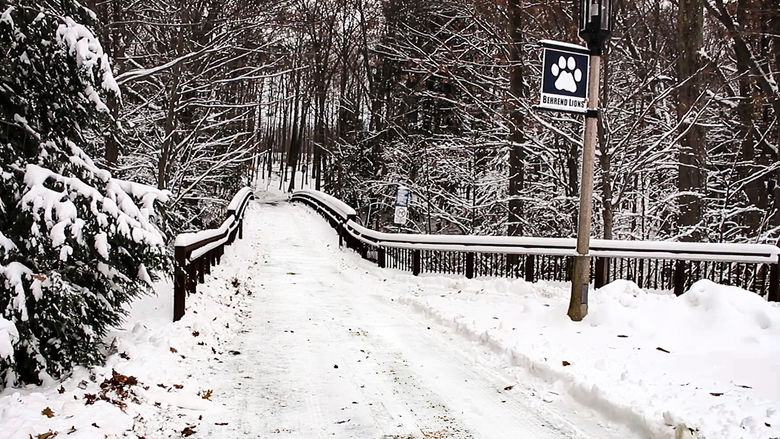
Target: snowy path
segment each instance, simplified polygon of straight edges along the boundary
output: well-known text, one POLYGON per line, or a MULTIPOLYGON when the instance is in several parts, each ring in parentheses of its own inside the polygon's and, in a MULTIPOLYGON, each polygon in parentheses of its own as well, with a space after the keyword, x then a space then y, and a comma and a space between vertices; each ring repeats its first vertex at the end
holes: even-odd
POLYGON ((396 300, 398 286, 383 271, 370 266, 355 255, 339 250, 335 233, 323 221, 303 207, 280 202, 255 203, 245 222, 246 238, 251 241, 252 251, 247 257, 244 275, 254 283, 254 302, 241 331, 229 345, 233 355, 225 355, 202 371, 204 377, 213 377, 213 401, 226 408, 205 413, 197 435, 203 437, 283 437, 421 438, 460 437, 508 438, 629 437, 627 432, 597 420, 590 411, 562 402, 550 405, 535 395, 534 384, 517 383, 517 376, 488 350, 432 323, 396 300))
POLYGON ((78 367, 62 381, 48 380, 44 385, 8 388, 0 392, 0 439, 63 436, 75 439, 101 437, 288 438, 425 439, 429 438, 770 439, 780 438, 780 345, 780 307, 744 290, 701 280, 682 296, 644 292, 628 281, 616 281, 593 293, 589 316, 582 322, 571 322, 566 316, 569 290, 565 284, 491 278, 470 279, 443 275, 415 275, 379 267, 338 246, 336 233, 321 218, 303 206, 290 205, 279 196, 260 191, 246 213, 244 238, 229 246, 221 262, 187 300, 185 318, 172 324, 172 285, 164 280, 155 285, 158 293, 133 302, 126 323, 106 337, 110 354, 105 365, 78 367), (113 372, 137 381, 115 390, 113 372))

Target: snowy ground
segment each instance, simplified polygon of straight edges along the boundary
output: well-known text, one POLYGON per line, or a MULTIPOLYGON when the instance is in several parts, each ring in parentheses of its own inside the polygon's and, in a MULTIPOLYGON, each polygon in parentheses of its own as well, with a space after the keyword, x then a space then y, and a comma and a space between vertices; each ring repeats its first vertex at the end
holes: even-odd
POLYGON ((289 205, 276 196, 260 193, 262 199, 248 209, 244 239, 228 249, 222 263, 188 302, 186 318, 172 325, 170 285, 160 285, 161 295, 137 302, 126 329, 116 331, 114 350, 105 368, 80 369, 62 383, 4 391, 0 396, 0 437, 25 438, 50 432, 69 437, 180 437, 497 438, 674 438, 676 425, 686 424, 698 438, 780 438, 780 309, 747 292, 702 281, 681 298, 646 293, 627 282, 616 282, 592 294, 589 317, 577 324, 566 318, 568 289, 563 285, 494 279, 468 280, 456 277, 424 276, 379 269, 352 253, 339 249, 336 234, 306 207, 289 205))

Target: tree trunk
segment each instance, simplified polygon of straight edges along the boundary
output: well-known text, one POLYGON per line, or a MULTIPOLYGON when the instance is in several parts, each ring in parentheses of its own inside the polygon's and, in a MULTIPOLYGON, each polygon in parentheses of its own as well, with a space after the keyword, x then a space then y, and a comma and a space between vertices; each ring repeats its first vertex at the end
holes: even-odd
POLYGON ((684 241, 701 241, 701 232, 697 226, 702 219, 706 172, 705 167, 706 159, 705 134, 703 128, 695 122, 695 105, 701 93, 701 75, 698 71, 700 65, 697 53, 703 45, 703 9, 702 0, 680 0, 677 18, 677 49, 679 54, 676 67, 679 84, 677 91, 677 115, 680 133, 679 158, 678 166, 679 214, 677 223, 680 239, 684 241))
POLYGON ((511 65, 510 76, 510 117, 512 123, 510 137, 509 174, 509 194, 508 235, 513 236, 523 235, 523 227, 521 215, 523 207, 521 195, 524 184, 524 153, 523 149, 524 137, 523 113, 518 102, 525 98, 524 75, 522 63, 522 51, 523 37, 521 24, 522 0, 509 0, 507 4, 508 20, 508 33, 510 38, 509 59, 511 65))

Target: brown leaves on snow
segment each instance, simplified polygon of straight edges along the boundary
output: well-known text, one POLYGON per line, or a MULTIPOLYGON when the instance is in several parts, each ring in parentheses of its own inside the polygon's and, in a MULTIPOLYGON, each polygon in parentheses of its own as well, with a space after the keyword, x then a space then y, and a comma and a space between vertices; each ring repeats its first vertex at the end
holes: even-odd
POLYGON ((126 405, 125 401, 129 398, 132 402, 139 403, 140 402, 131 387, 138 385, 137 379, 133 376, 127 376, 119 373, 112 369, 112 377, 104 380, 100 385, 101 390, 99 394, 84 394, 85 405, 92 405, 98 400, 102 400, 117 406, 124 411, 126 405), (112 392, 116 397, 109 396, 112 392))

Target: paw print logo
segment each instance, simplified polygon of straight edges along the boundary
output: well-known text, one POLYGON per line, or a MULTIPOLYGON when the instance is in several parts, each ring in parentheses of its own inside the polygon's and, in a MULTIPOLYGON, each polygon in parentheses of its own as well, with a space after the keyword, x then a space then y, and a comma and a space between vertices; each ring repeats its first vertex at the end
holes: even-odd
POLYGON ((577 92, 577 86, 582 80, 582 72, 576 65, 575 59, 572 57, 565 58, 564 56, 560 56, 557 63, 552 64, 551 69, 551 74, 557 78, 554 84, 556 89, 573 93, 577 92))

